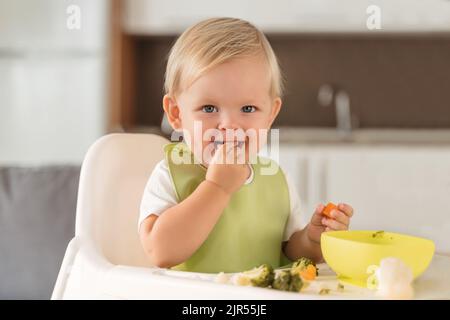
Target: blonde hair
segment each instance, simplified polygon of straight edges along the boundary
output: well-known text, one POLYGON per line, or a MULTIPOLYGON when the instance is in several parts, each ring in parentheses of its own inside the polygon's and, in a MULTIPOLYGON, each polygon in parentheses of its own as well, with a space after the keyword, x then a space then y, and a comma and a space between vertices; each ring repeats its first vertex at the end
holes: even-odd
POLYGON ((268 64, 271 75, 271 84, 270 93, 271 97, 283 96, 283 77, 275 54, 265 35, 252 24, 244 20, 224 17, 225 18, 213 18, 202 21, 194 25, 181 34, 170 51, 166 69, 164 86, 165 94, 175 96, 180 90, 188 87, 210 69, 232 59, 263 54, 268 64))

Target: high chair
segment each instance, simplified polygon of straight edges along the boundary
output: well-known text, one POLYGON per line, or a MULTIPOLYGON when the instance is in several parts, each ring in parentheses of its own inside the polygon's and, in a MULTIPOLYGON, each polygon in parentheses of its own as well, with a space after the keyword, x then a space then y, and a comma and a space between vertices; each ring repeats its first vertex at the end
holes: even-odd
MULTIPOLYGON (((75 236, 69 243, 52 295, 52 299, 227 299, 259 299, 274 298, 272 290, 253 288, 245 288, 215 283, 211 280, 211 275, 174 271, 153 267, 151 262, 144 252, 139 240, 137 228, 140 201, 147 181, 154 167, 163 157, 163 145, 170 142, 161 136, 150 134, 111 134, 101 138, 90 147, 83 161, 80 178, 77 204, 75 236)), ((282 299, 284 295, 280 292, 277 297, 282 299)))

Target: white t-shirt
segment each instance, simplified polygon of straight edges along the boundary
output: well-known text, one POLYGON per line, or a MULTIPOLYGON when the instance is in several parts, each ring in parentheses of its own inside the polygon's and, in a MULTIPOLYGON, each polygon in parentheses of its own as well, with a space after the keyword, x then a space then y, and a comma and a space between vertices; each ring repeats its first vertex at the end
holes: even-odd
MULTIPOLYGON (((177 204, 178 203, 176 193, 172 183, 169 170, 165 159, 162 159, 155 167, 145 187, 140 207, 140 216, 138 222, 138 230, 142 221, 152 214, 159 215, 169 208, 177 204)), ((300 200, 294 184, 288 175, 283 171, 285 175, 289 192, 290 204, 290 215, 284 232, 283 241, 287 241, 294 232, 301 229, 300 208, 300 200)), ((254 174, 252 166, 250 164, 251 173, 245 184, 252 183, 254 174)))

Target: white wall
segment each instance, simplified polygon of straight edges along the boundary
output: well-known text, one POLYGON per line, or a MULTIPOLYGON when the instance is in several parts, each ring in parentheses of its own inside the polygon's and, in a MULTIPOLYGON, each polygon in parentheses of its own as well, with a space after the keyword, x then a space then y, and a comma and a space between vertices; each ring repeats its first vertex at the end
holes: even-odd
POLYGON ((80 163, 89 145, 105 132, 105 116, 107 96, 108 12, 108 0, 75 0, 71 1, 51 0, 30 1, 24 0, 0 0, 0 165, 34 165, 54 163, 80 163), (81 10, 81 30, 68 30, 66 23, 69 15, 66 11, 69 5, 78 5, 81 10))
POLYGON ((368 15, 365 10, 371 5, 377 5, 381 10, 381 29, 374 32, 383 32, 450 31, 450 2, 443 0, 344 0, 339 1, 331 0, 252 0, 246 1, 236 0, 220 1, 198 0, 126 0, 126 8, 125 27, 129 32, 145 34, 168 34, 182 32, 186 27, 203 19, 215 16, 229 16, 241 18, 248 20, 256 25, 266 32, 368 32, 366 25, 368 15))

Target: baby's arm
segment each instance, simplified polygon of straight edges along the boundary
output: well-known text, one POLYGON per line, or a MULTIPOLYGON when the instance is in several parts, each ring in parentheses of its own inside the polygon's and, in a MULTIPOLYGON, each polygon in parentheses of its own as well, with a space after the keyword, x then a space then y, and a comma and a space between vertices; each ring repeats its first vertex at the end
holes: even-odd
POLYGON ((285 255, 293 262, 301 257, 305 257, 309 258, 315 262, 320 264, 323 260, 320 243, 312 242, 307 235, 307 226, 303 229, 295 232, 287 242, 285 242, 283 247, 285 255))
MULTIPOLYGON (((291 236, 288 241, 283 244, 283 249, 285 254, 291 261, 295 261, 301 257, 306 257, 311 259, 317 263, 321 263, 323 259, 321 251, 320 242, 313 241, 308 235, 308 229, 311 223, 321 223, 318 221, 312 220, 306 227, 298 231, 294 232, 291 236)), ((319 205, 316 209, 316 213, 320 213, 323 209, 323 205, 319 205)))
MULTIPOLYGON (((171 267, 187 260, 201 245, 207 238, 229 201, 232 194, 243 185, 248 175, 248 166, 237 164, 217 164, 212 161, 207 170, 206 178, 189 197, 165 211, 159 216, 151 215, 142 222, 139 232, 142 245, 156 266, 161 267, 171 267)), ((236 155, 237 151, 232 143, 228 143, 218 148, 216 155, 233 149, 236 155)))
POLYGON ((159 216, 152 215, 143 221, 139 231, 142 244, 156 266, 161 267, 170 267, 178 264, 188 259, 205 240, 219 218, 222 212, 227 205, 230 197, 222 188, 205 179, 192 194, 183 201, 176 205, 168 209, 159 216))

